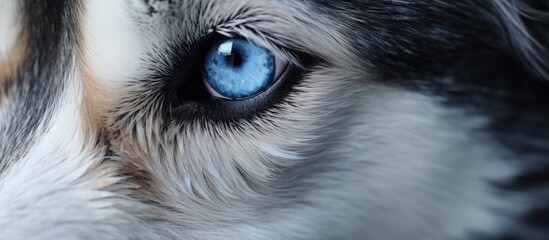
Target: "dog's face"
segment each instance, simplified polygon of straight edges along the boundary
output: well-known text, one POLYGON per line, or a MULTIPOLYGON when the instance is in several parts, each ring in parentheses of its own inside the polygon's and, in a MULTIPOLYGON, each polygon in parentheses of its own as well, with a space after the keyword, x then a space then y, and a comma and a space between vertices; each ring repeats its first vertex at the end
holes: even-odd
POLYGON ((547 197, 546 180, 548 149, 549 89, 545 81, 549 75, 547 21, 549 17, 547 4, 522 1, 386 1, 194 0, 180 1, 140 0, 30 1, 0 0, 0 237, 7 239, 453 239, 513 237, 521 239, 543 239, 547 197))

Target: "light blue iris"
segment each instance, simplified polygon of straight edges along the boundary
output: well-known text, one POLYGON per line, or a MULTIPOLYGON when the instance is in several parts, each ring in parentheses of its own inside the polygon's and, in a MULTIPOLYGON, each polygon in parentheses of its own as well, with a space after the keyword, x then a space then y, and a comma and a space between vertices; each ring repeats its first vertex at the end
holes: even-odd
POLYGON ((206 80, 213 89, 222 96, 233 99, 249 97, 265 90, 271 83, 275 69, 275 59, 272 53, 265 48, 248 41, 241 39, 225 39, 214 44, 206 54, 204 62, 204 71, 206 80))

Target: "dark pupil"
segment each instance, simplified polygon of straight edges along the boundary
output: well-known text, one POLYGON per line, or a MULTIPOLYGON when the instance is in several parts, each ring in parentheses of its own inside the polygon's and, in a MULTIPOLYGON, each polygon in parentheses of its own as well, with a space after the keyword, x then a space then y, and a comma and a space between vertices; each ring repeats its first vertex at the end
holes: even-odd
POLYGON ((231 54, 227 55, 225 55, 225 60, 227 64, 234 67, 238 67, 242 65, 243 59, 240 53, 238 52, 232 52, 231 54))

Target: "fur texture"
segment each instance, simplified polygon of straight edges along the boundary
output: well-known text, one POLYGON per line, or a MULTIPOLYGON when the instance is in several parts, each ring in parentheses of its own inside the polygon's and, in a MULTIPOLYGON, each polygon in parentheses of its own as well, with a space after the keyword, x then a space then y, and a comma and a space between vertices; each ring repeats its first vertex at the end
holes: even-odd
POLYGON ((0 1, 0 236, 5 239, 435 239, 549 239, 548 218, 549 130, 544 126, 549 119, 549 5, 537 0, 392 1, 188 0, 114 0, 0 1), (261 95, 239 101, 221 100, 204 96, 201 56, 210 38, 241 37, 265 47, 291 66, 286 74, 261 95))

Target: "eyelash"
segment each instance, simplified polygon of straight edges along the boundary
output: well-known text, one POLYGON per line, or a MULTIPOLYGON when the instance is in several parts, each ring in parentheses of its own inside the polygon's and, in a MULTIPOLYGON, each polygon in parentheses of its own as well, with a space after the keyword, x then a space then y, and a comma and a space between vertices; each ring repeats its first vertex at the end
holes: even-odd
MULTIPOLYGON (((304 70, 298 61, 288 61, 288 65, 284 72, 264 91, 249 98, 236 101, 212 97, 202 80, 201 72, 206 50, 215 42, 229 37, 216 33, 210 33, 194 44, 185 47, 181 44, 173 46, 169 57, 161 61, 167 64, 152 77, 164 83, 161 91, 164 102, 163 106, 167 107, 168 120, 178 122, 192 120, 202 120, 206 119, 223 122, 241 120, 252 118, 270 109, 275 105, 285 101, 287 96, 304 70)), ((282 56, 286 59, 298 59, 293 56, 282 56)), ((277 55, 281 52, 275 50, 273 54, 277 55)))

